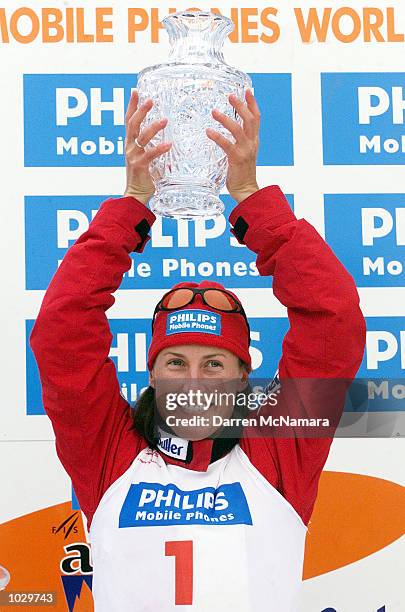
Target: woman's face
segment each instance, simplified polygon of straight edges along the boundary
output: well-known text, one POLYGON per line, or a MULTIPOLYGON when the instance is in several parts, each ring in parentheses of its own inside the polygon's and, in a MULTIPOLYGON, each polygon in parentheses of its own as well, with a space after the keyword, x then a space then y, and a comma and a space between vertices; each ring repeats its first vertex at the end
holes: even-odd
POLYGON ((248 375, 247 369, 240 363, 238 357, 226 349, 203 345, 178 345, 161 350, 157 356, 149 376, 149 384, 155 388, 156 402, 160 416, 175 433, 179 437, 191 440, 200 440, 208 437, 221 427, 220 420, 231 416, 234 408, 233 397, 246 386, 248 375), (224 394, 220 398, 219 393, 224 394))

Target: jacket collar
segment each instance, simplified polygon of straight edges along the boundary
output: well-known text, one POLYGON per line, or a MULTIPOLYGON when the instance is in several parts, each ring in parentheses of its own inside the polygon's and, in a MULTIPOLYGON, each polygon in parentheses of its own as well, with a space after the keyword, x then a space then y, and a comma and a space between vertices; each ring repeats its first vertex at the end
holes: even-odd
POLYGON ((159 430, 160 436, 160 440, 156 449, 167 464, 176 465, 187 469, 206 472, 210 464, 228 453, 238 442, 238 438, 208 438, 196 441, 191 441, 173 436, 171 437, 166 433, 159 430))

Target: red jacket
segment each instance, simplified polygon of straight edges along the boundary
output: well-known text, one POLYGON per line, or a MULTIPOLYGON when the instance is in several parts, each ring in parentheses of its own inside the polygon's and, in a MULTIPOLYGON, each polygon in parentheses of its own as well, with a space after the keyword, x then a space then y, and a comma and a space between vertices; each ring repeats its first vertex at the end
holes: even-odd
MULTIPOLYGON (((71 479, 80 505, 88 520, 88 528, 102 495, 116 479, 124 473, 147 442, 132 426, 131 408, 121 394, 114 363, 108 356, 112 337, 105 311, 116 301, 112 294, 119 288, 123 275, 131 266, 130 252, 142 252, 150 237, 147 232, 156 218, 148 208, 132 197, 105 200, 86 231, 67 251, 46 292, 30 338, 30 344, 38 364, 42 386, 44 408, 51 420, 55 434, 57 454, 71 479)), ((279 187, 272 185, 259 190, 238 204, 230 214, 231 232, 257 254, 256 265, 261 275, 273 275, 273 294, 287 307, 290 327, 283 341, 279 372, 280 378, 354 378, 362 360, 365 342, 365 322, 359 306, 359 298, 354 281, 316 230, 304 219, 297 220, 279 187)), ((292 505, 307 525, 316 497, 319 477, 328 455, 332 437, 322 438, 242 438, 239 444, 255 467, 292 505)), ((206 470, 210 462, 213 439, 193 442, 193 459, 188 465, 162 454, 165 461, 195 470, 206 470)))

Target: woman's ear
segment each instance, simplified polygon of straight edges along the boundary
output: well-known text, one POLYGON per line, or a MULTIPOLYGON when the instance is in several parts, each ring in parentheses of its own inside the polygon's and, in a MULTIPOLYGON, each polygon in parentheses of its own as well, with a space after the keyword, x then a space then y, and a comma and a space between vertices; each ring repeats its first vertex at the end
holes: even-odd
POLYGON ((155 379, 154 375, 153 368, 152 369, 149 373, 149 386, 153 387, 154 388, 155 383, 155 379))
POLYGON ((243 365, 242 364, 241 371, 241 386, 240 390, 243 390, 245 387, 248 381, 248 373, 247 368, 243 365))

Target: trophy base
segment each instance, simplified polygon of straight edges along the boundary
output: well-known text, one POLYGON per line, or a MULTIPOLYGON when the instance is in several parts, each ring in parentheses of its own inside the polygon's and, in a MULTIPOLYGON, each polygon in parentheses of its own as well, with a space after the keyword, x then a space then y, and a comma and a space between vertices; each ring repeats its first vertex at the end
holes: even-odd
POLYGON ((194 219, 219 216, 224 210, 224 205, 218 196, 214 195, 211 191, 201 188, 181 189, 176 188, 172 189, 166 189, 155 194, 150 203, 150 208, 154 214, 175 219, 194 219))

